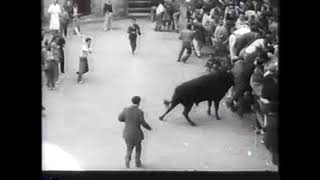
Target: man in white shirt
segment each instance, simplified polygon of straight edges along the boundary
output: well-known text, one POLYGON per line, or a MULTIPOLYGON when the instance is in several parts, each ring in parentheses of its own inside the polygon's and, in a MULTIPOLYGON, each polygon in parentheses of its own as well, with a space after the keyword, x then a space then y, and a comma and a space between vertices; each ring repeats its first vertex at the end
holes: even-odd
POLYGON ((82 45, 80 53, 80 54, 79 71, 77 72, 78 76, 77 82, 81 84, 83 84, 82 77, 82 75, 88 72, 89 71, 88 60, 87 58, 89 53, 92 53, 92 50, 90 46, 91 44, 91 38, 87 37, 86 39, 85 37, 85 44, 82 45))
POLYGON ((161 29, 162 24, 163 26, 163 16, 165 11, 165 7, 163 6, 163 2, 160 2, 156 10, 156 25, 155 29, 156 31, 160 31, 161 29))
POLYGON ((165 11, 165 9, 162 2, 160 2, 156 10, 156 15, 158 15, 165 11))
POLYGON ((58 5, 58 0, 53 0, 53 1, 52 5, 51 3, 48 9, 48 13, 50 14, 50 24, 49 29, 53 31, 58 31, 59 33, 60 27, 60 21, 59 16, 61 13, 61 8, 59 4, 58 5))
POLYGON ((229 45, 230 51, 231 63, 234 63, 232 62, 238 59, 238 57, 236 53, 235 45, 238 38, 239 37, 251 31, 249 27, 250 26, 244 25, 241 26, 229 36, 229 45))

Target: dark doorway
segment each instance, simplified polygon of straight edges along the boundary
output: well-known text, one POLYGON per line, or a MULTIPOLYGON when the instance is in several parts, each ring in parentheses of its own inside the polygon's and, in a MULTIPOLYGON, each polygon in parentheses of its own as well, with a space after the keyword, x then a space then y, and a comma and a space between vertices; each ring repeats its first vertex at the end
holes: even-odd
POLYGON ((87 15, 91 13, 91 0, 74 0, 74 4, 75 2, 78 6, 78 12, 82 15, 87 15))

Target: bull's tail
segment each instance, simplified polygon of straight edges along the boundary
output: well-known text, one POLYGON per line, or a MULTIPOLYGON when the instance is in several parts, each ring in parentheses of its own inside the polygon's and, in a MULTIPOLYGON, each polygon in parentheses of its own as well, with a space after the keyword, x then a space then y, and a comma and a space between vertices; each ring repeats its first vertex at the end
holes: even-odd
POLYGON ((166 107, 167 109, 171 103, 172 102, 165 99, 163 102, 166 107))

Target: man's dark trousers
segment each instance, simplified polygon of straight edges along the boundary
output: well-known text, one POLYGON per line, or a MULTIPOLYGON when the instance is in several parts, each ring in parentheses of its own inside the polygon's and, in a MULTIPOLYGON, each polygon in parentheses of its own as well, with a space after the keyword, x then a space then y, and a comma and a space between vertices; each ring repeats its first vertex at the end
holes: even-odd
POLYGON ((136 152, 135 157, 135 163, 137 164, 141 164, 140 158, 141 156, 141 141, 132 141, 128 139, 125 139, 125 140, 127 147, 127 151, 125 159, 127 161, 131 161, 131 157, 134 147, 136 152))
POLYGON ((69 22, 67 21, 68 22, 61 23, 61 37, 63 34, 66 38, 67 37, 68 27, 69 22))
POLYGON ((59 58, 60 64, 60 71, 61 73, 65 73, 64 70, 65 59, 64 56, 64 52, 63 48, 60 48, 61 57, 59 58))
POLYGON ((136 44, 137 38, 138 37, 134 36, 129 38, 132 51, 133 53, 136 49, 136 44))
POLYGON ((179 62, 181 58, 181 57, 185 50, 186 48, 187 50, 187 56, 183 57, 182 61, 185 62, 190 56, 192 52, 191 43, 189 42, 183 42, 182 45, 182 47, 179 53, 178 60, 179 62))

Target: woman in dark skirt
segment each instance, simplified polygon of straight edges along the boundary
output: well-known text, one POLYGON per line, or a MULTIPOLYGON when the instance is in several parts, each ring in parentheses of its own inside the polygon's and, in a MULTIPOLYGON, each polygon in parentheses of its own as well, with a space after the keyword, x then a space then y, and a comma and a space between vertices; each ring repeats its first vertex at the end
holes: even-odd
POLYGON ((44 69, 47 81, 47 85, 50 91, 55 89, 56 77, 56 67, 58 63, 58 60, 54 57, 52 48, 50 47, 52 46, 48 46, 47 48, 46 46, 46 50, 43 50, 44 58, 45 58, 45 62, 44 69))
POLYGON ((88 54, 92 52, 92 49, 90 47, 91 42, 91 38, 87 38, 85 39, 85 43, 81 48, 81 50, 79 62, 79 71, 77 72, 78 76, 77 82, 81 84, 83 84, 82 77, 82 75, 88 72, 89 71, 88 60, 87 61, 88 54))
POLYGON ((52 53, 52 57, 54 61, 50 61, 51 66, 53 66, 52 68, 53 74, 53 78, 55 83, 60 83, 59 76, 59 65, 60 61, 59 60, 60 58, 60 54, 59 47, 54 39, 53 41, 52 39, 51 45, 50 43, 50 48, 52 53))

